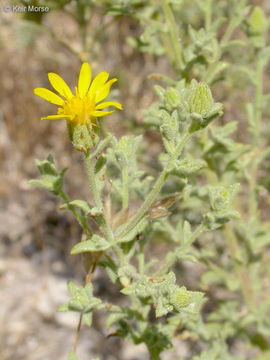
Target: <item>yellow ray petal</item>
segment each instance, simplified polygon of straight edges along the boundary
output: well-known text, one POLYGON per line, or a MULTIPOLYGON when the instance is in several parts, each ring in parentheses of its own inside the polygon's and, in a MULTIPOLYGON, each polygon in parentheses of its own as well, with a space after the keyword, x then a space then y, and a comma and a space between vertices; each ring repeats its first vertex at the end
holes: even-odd
POLYGON ((90 87, 89 92, 90 97, 94 95, 99 89, 100 88, 104 86, 104 84, 107 80, 109 76, 109 73, 105 72, 100 72, 93 80, 93 81, 90 87))
POLYGON ((91 70, 90 65, 86 62, 84 62, 81 67, 81 68, 78 81, 78 89, 79 95, 82 99, 86 94, 90 85, 91 79, 91 70))
POLYGON ((57 120, 61 119, 70 118, 70 116, 65 116, 64 114, 62 115, 50 115, 46 117, 41 118, 41 120, 57 120))
POLYGON ((97 110, 106 108, 112 106, 116 107, 117 109, 122 110, 122 105, 120 103, 111 101, 106 101, 108 102, 104 102, 99 104, 95 107, 97 110))
POLYGON ((92 115, 95 117, 102 117, 113 113, 114 111, 114 110, 112 111, 96 111, 92 112, 91 116, 92 115))
POLYGON ((57 95, 51 91, 45 88, 35 88, 33 91, 35 95, 39 96, 49 102, 53 104, 62 106, 64 104, 64 100, 62 99, 57 95))
POLYGON ((66 83, 58 74, 52 73, 48 73, 48 78, 53 88, 62 96, 67 99, 71 98, 73 95, 69 87, 66 83))
POLYGON ((117 80, 118 79, 114 78, 110 80, 109 80, 105 85, 96 92, 96 96, 95 99, 96 103, 100 102, 101 101, 107 97, 109 93, 111 85, 117 81, 117 80))

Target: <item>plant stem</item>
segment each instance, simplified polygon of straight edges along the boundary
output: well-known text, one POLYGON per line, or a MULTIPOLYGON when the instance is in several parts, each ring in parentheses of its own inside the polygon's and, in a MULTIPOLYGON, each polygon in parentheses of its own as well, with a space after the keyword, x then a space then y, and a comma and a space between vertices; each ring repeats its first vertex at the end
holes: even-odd
POLYGON ((250 280, 248 276, 248 272, 245 266, 241 263, 239 261, 237 258, 239 254, 239 247, 237 241, 233 232, 229 224, 226 224, 224 228, 225 228, 224 233, 225 231, 226 240, 227 240, 231 255, 233 259, 235 269, 240 282, 241 289, 245 302, 249 308, 249 309, 253 309, 254 307, 254 296, 252 288, 250 284, 250 280))
POLYGON ((155 275, 155 276, 159 276, 167 272, 169 268, 171 268, 177 260, 178 258, 177 254, 179 253, 177 252, 184 252, 196 239, 205 229, 204 225, 202 224, 200 224, 197 229, 193 232, 186 242, 178 248, 174 249, 172 254, 171 255, 173 256, 169 256, 163 265, 160 270, 159 269, 155 275))
POLYGON ((116 244, 115 243, 114 235, 111 227, 105 212, 101 196, 101 194, 98 188, 96 181, 96 176, 94 168, 93 160, 90 155, 89 151, 85 156, 85 163, 87 171, 89 181, 93 196, 95 204, 102 212, 103 213, 102 218, 102 229, 105 234, 106 238, 109 242, 113 244, 113 249, 119 261, 120 265, 123 265, 125 262, 124 256, 121 248, 116 244))
POLYGON ((247 0, 241 0, 240 3, 237 4, 238 7, 234 9, 233 10, 233 15, 225 32, 223 36, 221 41, 221 45, 223 45, 227 43, 230 39, 234 30, 238 26, 239 22, 238 12, 245 7, 247 0))
POLYGON ((206 31, 208 32, 210 31, 212 16, 212 0, 206 0, 206 4, 205 17, 205 23, 206 31))
POLYGON ((65 204, 67 205, 69 210, 71 211, 78 221, 83 228, 85 230, 86 230, 89 235, 93 234, 92 233, 92 231, 87 224, 86 219, 78 213, 78 212, 75 208, 75 207, 69 204, 70 201, 68 197, 64 191, 62 190, 59 194, 59 196, 63 199, 65 204))
POLYGON ((52 39, 57 42, 66 49, 77 58, 81 59, 82 61, 80 53, 77 51, 71 46, 66 42, 64 41, 60 38, 49 28, 45 25, 40 25, 41 29, 51 36, 52 39))
POLYGON ((73 352, 76 353, 79 337, 80 332, 81 328, 82 320, 82 316, 83 316, 81 312, 79 319, 78 326, 77 325, 76 335, 73 347, 73 352))
POLYGON ((262 114, 262 107, 263 87, 263 68, 264 68, 262 60, 260 58, 260 54, 258 54, 258 60, 256 66, 256 86, 255 107, 255 125, 254 142, 254 146, 258 147, 260 136, 260 125, 262 114))
POLYGON ((145 242, 141 241, 139 243, 139 252, 138 256, 139 272, 142 276, 144 273, 145 258, 144 253, 144 243, 145 242))
MULTIPOLYGON (((255 92, 254 115, 254 126, 252 134, 253 138, 253 143, 254 151, 259 146, 260 134, 260 126, 262 115, 262 108, 263 86, 263 71, 264 67, 261 59, 259 53, 257 57, 256 72, 256 88, 255 92)), ((255 155, 252 160, 251 167, 250 177, 249 182, 249 205, 248 203, 249 211, 249 218, 255 218, 257 214, 258 207, 256 190, 258 161, 255 155)))
MULTIPOLYGON (((222 49, 229 41, 237 25, 237 21, 238 19, 234 16, 233 16, 230 21, 222 38, 220 41, 219 48, 212 62, 209 66, 203 77, 203 81, 204 81, 210 84, 212 82, 215 70, 217 65, 223 54, 222 49)), ((239 8, 243 8, 245 6, 246 0, 242 0, 240 4, 239 3, 239 8)), ((206 16, 206 26, 207 28, 207 23, 209 20, 206 16)), ((209 3, 212 0, 208 0, 209 3)))
POLYGON ((181 44, 180 41, 179 33, 177 25, 171 8, 169 4, 168 5, 168 0, 162 0, 162 6, 165 17, 166 22, 167 22, 171 39, 172 46, 174 50, 175 56, 175 61, 176 65, 179 69, 183 69, 184 63, 181 44))
POLYGON ((205 227, 204 224, 200 224, 197 228, 192 234, 189 238, 183 245, 181 248, 181 250, 184 250, 190 246, 203 231, 205 231, 205 227))
MULTIPOLYGON (((82 323, 83 314, 81 312, 77 328, 76 333, 75 339, 73 347, 73 352, 76 353, 79 337, 80 332, 82 323)), ((85 279, 85 285, 86 285, 91 282, 94 275, 94 274, 96 267, 97 262, 94 262, 92 266, 91 272, 87 273, 85 279)))
MULTIPOLYGON (((175 61, 174 51, 171 43, 169 34, 161 32, 160 35, 160 37, 167 55, 170 62, 172 66, 174 65, 175 61)), ((159 7, 159 0, 150 0, 150 3, 155 7, 159 7)), ((161 20, 160 11, 158 20, 162 21, 161 20)), ((145 21, 149 21, 150 20, 146 17, 145 16, 145 21)), ((138 19, 139 21, 139 16, 138 19)))
POLYGON ((85 163, 87 171, 89 183, 91 188, 95 204, 99 209, 103 210, 103 205, 100 192, 97 186, 95 175, 94 165, 89 153, 88 152, 85 156, 85 163))
POLYGON ((109 241, 112 243, 114 240, 114 236, 106 215, 101 197, 101 194, 97 185, 96 180, 96 176, 94 168, 94 165, 90 155, 89 151, 85 156, 85 163, 87 171, 88 177, 88 178, 92 192, 92 193, 96 207, 100 209, 103 213, 102 217, 103 221, 103 229, 107 239, 109 241))
POLYGON ((128 184, 128 171, 127 166, 124 166, 122 170, 122 175, 123 189, 122 204, 122 208, 124 209, 128 207, 129 203, 129 199, 128 184))
POLYGON ((126 225, 120 234, 115 234, 119 236, 124 236, 129 233, 129 231, 133 229, 146 213, 147 212, 159 193, 168 175, 168 171, 171 167, 176 159, 179 155, 191 135, 190 133, 186 133, 181 140, 178 145, 175 151, 167 165, 161 173, 149 194, 140 208, 134 216, 130 220, 126 225))
POLYGON ((87 20, 85 16, 86 9, 86 5, 82 2, 77 0, 76 2, 77 18, 77 22, 79 26, 80 35, 81 39, 81 43, 83 51, 84 52, 86 51, 87 29, 87 20))

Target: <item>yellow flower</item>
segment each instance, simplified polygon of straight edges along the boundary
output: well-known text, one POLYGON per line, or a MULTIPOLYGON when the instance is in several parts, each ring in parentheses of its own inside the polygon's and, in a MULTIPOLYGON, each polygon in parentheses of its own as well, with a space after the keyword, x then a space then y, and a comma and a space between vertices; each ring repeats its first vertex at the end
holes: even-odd
POLYGON ((84 62, 81 67, 78 82, 78 87, 75 87, 75 94, 73 94, 66 82, 58 75, 54 73, 49 73, 48 78, 52 86, 59 94, 59 95, 45 88, 35 88, 33 93, 49 102, 59 106, 58 110, 56 115, 50 115, 42 119, 52 120, 65 119, 75 125, 80 124, 82 125, 89 124, 96 126, 94 119, 108 115, 114 112, 114 110, 110 111, 102 110, 112 106, 122 110, 121 104, 117 102, 109 101, 102 102, 108 95, 112 84, 117 81, 116 77, 108 81, 109 74, 106 72, 101 72, 91 81, 91 69, 88 63, 84 62))

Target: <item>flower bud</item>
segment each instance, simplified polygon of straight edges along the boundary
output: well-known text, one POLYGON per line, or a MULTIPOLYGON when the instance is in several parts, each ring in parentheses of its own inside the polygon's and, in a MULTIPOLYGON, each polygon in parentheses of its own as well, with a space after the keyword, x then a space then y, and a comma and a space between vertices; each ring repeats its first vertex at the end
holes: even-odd
POLYGON ((261 7, 255 7, 253 10, 247 23, 247 32, 249 36, 262 36, 267 30, 268 26, 268 22, 263 10, 261 7))
POLYGON ((177 311, 181 311, 181 309, 189 304, 190 300, 190 296, 188 292, 185 287, 181 287, 181 288, 176 289, 173 293, 170 299, 170 302, 174 307, 177 311))
POLYGON ((70 122, 67 121, 67 124, 69 136, 71 141, 72 141, 74 148, 80 151, 86 152, 88 150, 92 148, 98 143, 99 139, 98 135, 93 132, 88 124, 83 125, 79 124, 74 124, 70 122))
POLYGON ((195 113, 201 115, 202 117, 206 117, 208 113, 211 109, 214 103, 211 92, 207 84, 205 83, 198 83, 193 82, 191 86, 191 93, 188 101, 189 107, 191 113, 195 113))

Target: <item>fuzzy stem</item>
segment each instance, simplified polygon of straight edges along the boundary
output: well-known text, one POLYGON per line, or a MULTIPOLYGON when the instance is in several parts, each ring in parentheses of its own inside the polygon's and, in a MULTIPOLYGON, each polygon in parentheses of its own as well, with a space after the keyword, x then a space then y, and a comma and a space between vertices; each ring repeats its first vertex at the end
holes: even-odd
POLYGON ((78 0, 76 2, 77 18, 77 22, 79 26, 80 35, 81 41, 81 45, 84 53, 85 51, 86 53, 87 37, 87 21, 85 16, 86 6, 84 3, 78 0))
POLYGON ((138 262, 139 268, 139 272, 142 276, 144 273, 145 260, 144 251, 144 242, 140 241, 139 244, 138 262))
POLYGON ((76 335, 73 347, 73 350, 74 354, 76 353, 79 337, 80 332, 81 328, 82 320, 82 316, 83 316, 81 312, 79 319, 78 326, 77 325, 76 335))
POLYGON ((87 171, 89 182, 92 192, 95 204, 103 213, 102 218, 102 229, 105 234, 106 238, 110 243, 114 244, 113 247, 112 247, 118 259, 120 264, 123 265, 125 262, 123 253, 120 247, 116 244, 115 243, 114 235, 112 231, 111 227, 105 212, 101 196, 101 194, 97 186, 96 181, 96 176, 94 168, 93 160, 90 155, 89 151, 85 156, 85 163, 87 171))
MULTIPOLYGON (((75 339, 73 347, 73 352, 76 353, 79 338, 82 322, 83 315, 81 312, 77 328, 76 333, 75 339)), ((91 272, 87 273, 85 279, 85 285, 86 285, 91 282, 94 275, 94 274, 96 267, 96 262, 92 264, 91 272)))
POLYGON ((103 226, 102 226, 107 239, 112 243, 114 240, 114 238, 112 230, 109 224, 108 220, 104 211, 103 203, 101 198, 101 194, 98 188, 96 181, 96 176, 94 168, 94 165, 90 155, 90 151, 85 156, 85 163, 87 171, 89 183, 91 188, 95 204, 103 213, 102 217, 103 221, 103 226))
MULTIPOLYGON (((204 81, 210 84, 212 82, 215 70, 217 65, 223 54, 222 47, 224 47, 229 41, 237 25, 237 17, 233 16, 230 21, 222 38, 220 42, 220 48, 209 67, 208 68, 203 77, 203 81, 204 81)), ((243 8, 245 6, 246 0, 242 0, 240 4, 239 3, 239 8, 243 8)))
MULTIPOLYGON (((253 141, 254 151, 258 147, 260 138, 260 126, 262 115, 262 108, 263 86, 263 69, 264 67, 259 55, 258 53, 258 58, 256 66, 256 83, 255 98, 254 109, 255 107, 254 122, 253 141)), ((250 218, 256 217, 258 208, 256 189, 257 179, 257 171, 258 165, 257 158, 258 157, 254 156, 251 165, 251 169, 249 183, 249 214, 250 218)))
MULTIPOLYGON (((170 37, 168 33, 162 33, 161 31, 160 36, 160 37, 167 55, 171 65, 174 65, 175 60, 174 51, 171 44, 170 37)), ((158 0, 150 0, 150 3, 153 5, 151 6, 158 7, 159 5, 158 0)))
POLYGON ((159 269, 155 275, 155 276, 159 276, 167 272, 174 264, 177 260, 178 259, 177 254, 178 251, 183 251, 190 246, 205 229, 204 225, 202 224, 200 224, 197 229, 196 229, 185 243, 178 248, 174 249, 172 254, 173 256, 168 257, 168 258, 163 265, 160 270, 159 269))
POLYGON ((119 236, 124 236, 129 233, 129 231, 133 229, 146 213, 147 212, 159 193, 168 175, 168 171, 182 150, 191 135, 190 133, 186 133, 183 137, 179 143, 175 151, 167 165, 161 173, 149 194, 140 208, 137 212, 126 225, 120 234, 116 234, 119 236))
POLYGON ((83 228, 85 230, 86 230, 89 235, 93 234, 92 233, 92 231, 87 224, 87 223, 84 217, 79 214, 75 207, 69 204, 70 201, 68 197, 64 191, 62 190, 59 194, 59 195, 64 201, 64 202, 67 206, 70 211, 71 211, 78 221, 83 228))
POLYGON ((182 50, 181 44, 180 42, 179 31, 175 20, 174 15, 170 6, 168 3, 168 0, 162 0, 162 6, 166 21, 169 27, 169 31, 171 39, 172 46, 174 50, 175 56, 175 62, 177 66, 180 69, 182 69, 184 65, 182 50))
POLYGON ((51 38, 62 46, 77 58, 81 59, 82 61, 80 53, 74 49, 74 48, 57 36, 57 34, 53 32, 50 28, 43 24, 40 25, 40 26, 42 30, 51 36, 51 38))
POLYGON ((240 281, 241 290, 245 301, 250 310, 254 308, 254 296, 250 281, 250 280, 247 274, 248 272, 246 268, 239 262, 237 258, 239 253, 239 247, 237 241, 233 232, 229 224, 226 224, 224 228, 225 229, 225 233, 226 239, 227 240, 231 255, 233 259, 234 263, 234 267, 236 271, 238 277, 240 281))
POLYGON ((103 205, 100 192, 98 189, 95 176, 96 174, 95 175, 94 165, 89 153, 88 152, 85 156, 85 163, 87 171, 89 183, 91 188, 95 204, 99 209, 103 210, 103 205))
POLYGON ((129 199, 128 184, 128 171, 127 166, 124 166, 122 170, 122 177, 123 189, 122 204, 122 208, 124 209, 128 207, 129 203, 129 199))
POLYGON ((205 232, 205 228, 204 224, 200 224, 197 228, 192 234, 189 238, 181 248, 181 250, 184 250, 190 246, 197 238, 204 230, 205 232))
POLYGON ((210 31, 211 26, 212 14, 212 0, 206 0, 205 18, 205 23, 206 31, 210 31))

